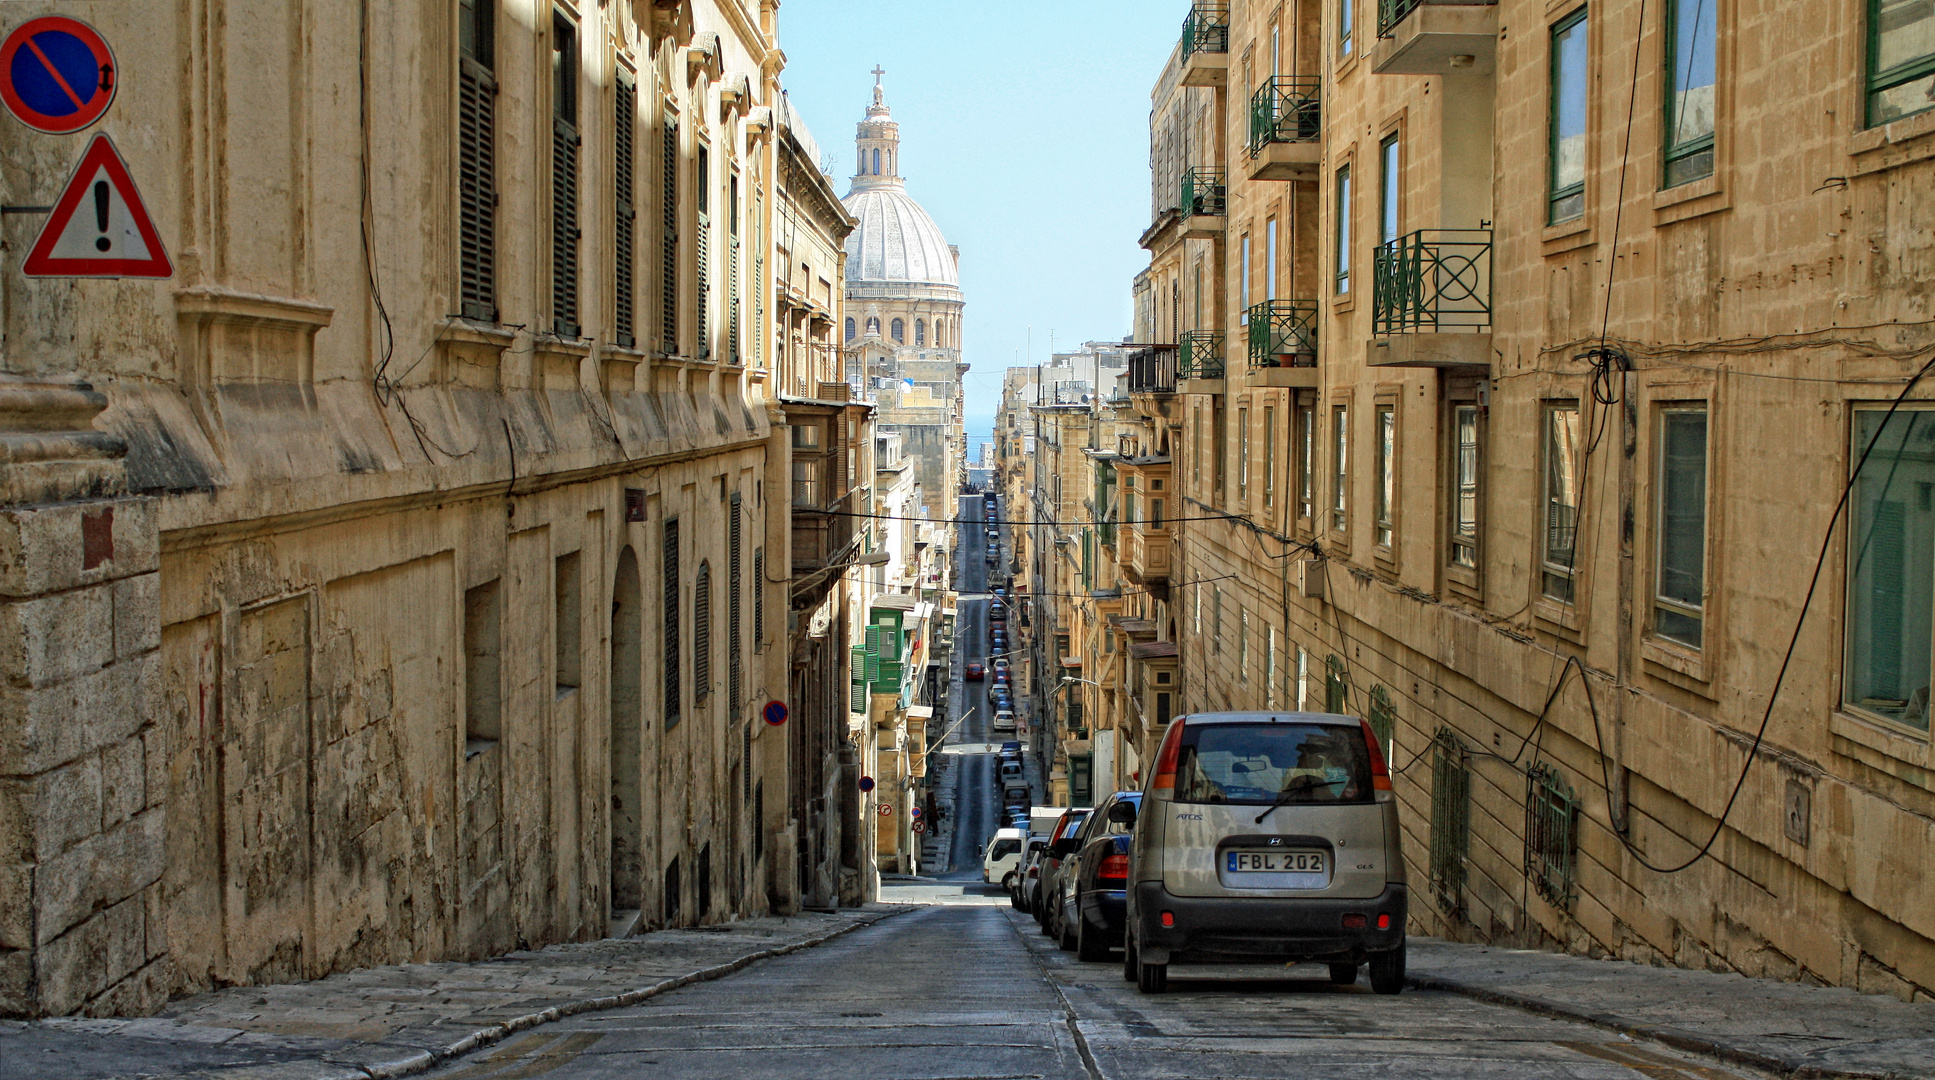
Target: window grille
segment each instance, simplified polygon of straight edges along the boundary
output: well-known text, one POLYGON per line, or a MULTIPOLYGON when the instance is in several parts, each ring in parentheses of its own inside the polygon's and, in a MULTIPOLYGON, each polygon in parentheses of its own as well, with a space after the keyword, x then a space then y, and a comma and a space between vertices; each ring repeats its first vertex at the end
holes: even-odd
POLYGON ((1335 654, 1329 654, 1326 659, 1325 691, 1326 711, 1330 713, 1341 714, 1347 710, 1349 703, 1349 681, 1344 661, 1335 654))
POLYGON ((496 201, 494 151, 494 112, 497 89, 489 52, 489 4, 462 12, 478 20, 471 46, 459 58, 458 90, 459 310, 463 317, 488 322, 496 322, 494 236, 496 201))
POLYGON ((636 86, 634 81, 621 76, 617 82, 614 121, 614 339, 620 346, 635 347, 635 278, 634 235, 636 216, 634 201, 636 86))
POLYGON ((1430 841, 1430 882, 1440 908, 1448 914, 1463 914, 1463 891, 1466 880, 1469 843, 1470 791, 1469 754, 1451 730, 1441 727, 1434 738, 1432 806, 1430 841))
POLYGON ((680 719, 681 695, 680 578, 679 569, 679 523, 675 518, 665 521, 661 548, 663 607, 663 704, 666 728, 676 725, 680 719))
POLYGON ((576 90, 576 29, 567 19, 556 17, 553 30, 554 106, 552 176, 552 303, 555 334, 573 339, 579 336, 579 153, 581 142, 577 127, 576 90))
POLYGON ((709 694, 711 613, 710 608, 710 561, 701 560, 694 585, 693 648, 693 675, 695 700, 702 700, 709 694))
POLYGON ((742 535, 742 496, 734 493, 729 502, 728 544, 728 687, 729 715, 737 717, 742 701, 743 666, 742 661, 741 609, 743 588, 741 551, 742 535))
POLYGON ((1570 786, 1552 765, 1541 762, 1533 766, 1527 773, 1525 860, 1527 875, 1539 894, 1554 905, 1567 908, 1576 896, 1577 830, 1579 803, 1570 786))
POLYGON ((1381 684, 1373 686, 1369 693, 1368 721, 1380 747, 1388 761, 1393 757, 1394 739, 1397 714, 1388 689, 1381 684))
POLYGON ((661 350, 668 355, 678 352, 678 297, 677 293, 678 257, 677 161, 678 157, 679 126, 676 120, 667 117, 662 128, 661 195, 662 205, 660 286, 661 314, 661 350))

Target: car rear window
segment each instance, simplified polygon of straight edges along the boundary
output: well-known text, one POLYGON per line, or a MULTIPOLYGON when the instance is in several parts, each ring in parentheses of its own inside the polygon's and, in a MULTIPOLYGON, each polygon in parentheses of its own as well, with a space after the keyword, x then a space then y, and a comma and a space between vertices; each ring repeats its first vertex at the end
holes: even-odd
POLYGON ((1324 804, 1369 802, 1373 797, 1369 759, 1360 725, 1299 723, 1258 723, 1254 724, 1209 724, 1185 727, 1178 761, 1175 801, 1191 803, 1270 804, 1324 804))
POLYGON ((1018 853, 1020 849, 1020 841, 1013 839, 1000 839, 995 841, 990 853, 989 859, 999 859, 1018 853))

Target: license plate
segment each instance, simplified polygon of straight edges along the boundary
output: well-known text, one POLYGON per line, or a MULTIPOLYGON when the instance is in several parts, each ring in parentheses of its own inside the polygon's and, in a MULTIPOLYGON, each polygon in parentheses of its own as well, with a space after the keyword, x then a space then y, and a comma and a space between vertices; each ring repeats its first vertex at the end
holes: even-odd
POLYGON ((1261 851, 1230 851, 1226 853, 1226 870, 1231 873, 1271 873, 1324 874, 1327 869, 1327 854, 1320 851, 1265 850, 1261 851))

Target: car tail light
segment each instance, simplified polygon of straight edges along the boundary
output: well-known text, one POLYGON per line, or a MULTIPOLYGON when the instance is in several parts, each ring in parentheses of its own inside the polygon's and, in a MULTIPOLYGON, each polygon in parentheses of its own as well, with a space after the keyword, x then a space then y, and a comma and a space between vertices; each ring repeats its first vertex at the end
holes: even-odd
POLYGON ((1360 913, 1347 913, 1342 916, 1342 928, 1352 930, 1360 930, 1367 927, 1367 915, 1360 913))
POLYGON ((1127 855, 1118 853, 1105 856, 1100 862, 1097 874, 1098 878, 1107 879, 1124 879, 1128 876, 1129 860, 1127 855))
POLYGON ((1391 928, 1392 922, 1392 917, 1388 914, 1379 914, 1377 921, 1378 930, 1387 930, 1391 928))
POLYGON ((1371 768, 1374 791, 1392 791, 1392 783, 1388 767, 1378 740, 1367 720, 1360 719, 1360 723, 1367 746, 1371 768))
POLYGON ((1172 721, 1159 750, 1151 790, 1173 792, 1176 778, 1176 769, 1179 756, 1181 739, 1185 721, 1181 716, 1172 721))
POLYGON ((1160 917, 1161 925, 1166 928, 1172 928, 1175 924, 1175 918, 1173 912, 1163 911, 1160 917))

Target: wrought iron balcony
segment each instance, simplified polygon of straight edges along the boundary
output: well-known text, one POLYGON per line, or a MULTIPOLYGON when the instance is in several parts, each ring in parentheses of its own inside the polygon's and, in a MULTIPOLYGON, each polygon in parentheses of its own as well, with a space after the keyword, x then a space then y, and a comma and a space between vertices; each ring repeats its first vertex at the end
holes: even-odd
POLYGON ((1226 170, 1222 168, 1197 166, 1186 169, 1182 175, 1179 205, 1183 216, 1226 216, 1226 193, 1227 187, 1226 170))
POLYGON ((1190 330, 1180 334, 1178 369, 1178 377, 1182 379, 1222 379, 1226 377, 1225 355, 1226 335, 1223 331, 1203 330, 1190 330))
POLYGON ((1376 249, 1373 271, 1373 331, 1379 336, 1422 333, 1487 333, 1492 322, 1491 279, 1492 232, 1488 229, 1463 230, 1420 230, 1389 241, 1376 249))
POLYGON ((1129 389, 1132 394, 1173 394, 1176 390, 1178 348, 1173 345, 1152 345, 1138 349, 1129 355, 1129 389))
POLYGON ((1194 4, 1183 25, 1181 48, 1185 62, 1196 52, 1228 54, 1230 27, 1230 9, 1228 3, 1199 2, 1194 4))
POLYGON ((1251 100, 1249 139, 1249 153, 1252 158, 1260 156, 1269 145, 1277 143, 1316 143, 1322 135, 1319 95, 1320 79, 1276 76, 1269 79, 1256 91, 1251 100))
POLYGON ((1422 4, 1425 0, 1380 0, 1379 5, 1377 34, 1381 38, 1390 37, 1397 26, 1403 19, 1422 4))
POLYGON ((1250 365, 1252 369, 1297 368, 1315 369, 1317 362, 1317 302, 1313 300, 1268 300, 1253 306, 1247 312, 1250 365))

